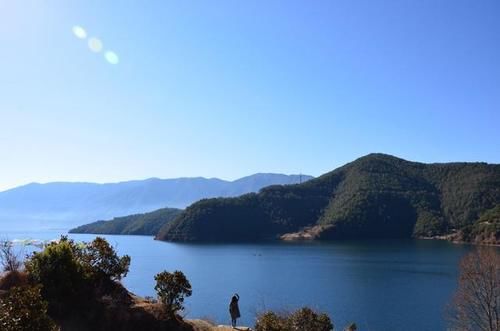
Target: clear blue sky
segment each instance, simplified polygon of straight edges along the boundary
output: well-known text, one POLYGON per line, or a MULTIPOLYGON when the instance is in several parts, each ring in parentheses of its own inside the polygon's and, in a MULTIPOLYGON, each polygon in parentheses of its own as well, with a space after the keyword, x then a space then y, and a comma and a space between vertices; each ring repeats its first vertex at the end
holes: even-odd
POLYGON ((369 152, 383 152, 422 162, 471 161, 500 162, 500 1, 447 0, 341 1, 186 1, 28 1, 0 0, 0 190, 34 181, 41 182, 60 180, 105 182, 152 177, 205 176, 231 179, 257 172, 305 173, 319 175, 369 152), (113 50, 119 57, 119 64, 106 63, 103 54, 90 52, 86 40, 76 38, 72 31, 74 25, 82 26, 89 36, 101 39, 105 50, 113 50))

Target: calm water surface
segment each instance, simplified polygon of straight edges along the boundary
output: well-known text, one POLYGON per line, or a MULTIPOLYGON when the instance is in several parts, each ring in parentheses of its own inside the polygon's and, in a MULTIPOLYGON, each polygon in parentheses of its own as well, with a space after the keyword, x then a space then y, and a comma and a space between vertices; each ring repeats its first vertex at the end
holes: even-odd
MULTIPOLYGON (((361 330, 387 331, 392 330, 442 330, 446 328, 444 310, 456 286, 457 266, 460 258, 471 246, 450 244, 446 242, 418 240, 412 241, 352 241, 329 243, 202 244, 177 244, 155 241, 149 236, 104 236, 116 247, 120 254, 129 254, 132 259, 130 271, 124 282, 128 289, 138 294, 154 296, 154 275, 163 270, 183 270, 193 286, 193 296, 187 299, 187 318, 207 317, 220 323, 229 323, 228 306, 231 295, 237 291, 241 296, 240 305, 242 316, 241 324, 254 325, 256 313, 265 309, 288 310, 307 305, 329 313, 335 324, 340 329, 353 320, 361 330)), ((5 232, 1 234, 11 239, 57 239, 60 231, 32 232, 5 232)), ((76 240, 90 241, 95 235, 69 235, 76 240)))

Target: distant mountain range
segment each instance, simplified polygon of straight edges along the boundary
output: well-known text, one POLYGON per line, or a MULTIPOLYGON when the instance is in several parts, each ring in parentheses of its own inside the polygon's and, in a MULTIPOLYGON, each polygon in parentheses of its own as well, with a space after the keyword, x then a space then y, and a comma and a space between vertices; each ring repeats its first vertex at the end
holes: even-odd
POLYGON ((259 173, 233 181, 228 181, 215 178, 202 178, 150 179, 106 184, 58 182, 43 184, 34 183, 0 192, 0 228, 6 228, 23 229, 32 227, 41 228, 69 228, 87 222, 152 211, 165 207, 184 208, 194 202, 203 198, 218 197, 230 197, 258 191, 264 187, 276 184, 291 184, 309 180, 312 176, 302 175, 289 175, 266 173, 259 173))
POLYGON ((271 239, 343 239, 398 238, 449 236, 477 242, 500 243, 500 165, 481 163, 458 163, 426 164, 408 161, 386 154, 369 154, 319 177, 297 185, 266 187, 258 193, 253 193, 234 198, 205 199, 191 205, 172 221, 167 223, 158 233, 157 239, 171 241, 249 241, 271 239))

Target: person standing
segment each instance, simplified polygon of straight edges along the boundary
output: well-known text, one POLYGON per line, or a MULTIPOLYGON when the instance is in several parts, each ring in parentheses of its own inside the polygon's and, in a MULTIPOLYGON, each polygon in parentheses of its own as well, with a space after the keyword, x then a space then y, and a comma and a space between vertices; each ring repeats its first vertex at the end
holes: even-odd
POLYGON ((233 328, 236 327, 236 320, 241 317, 239 307, 238 302, 240 298, 238 294, 235 294, 232 298, 229 306, 229 310, 231 317, 232 326, 233 328))

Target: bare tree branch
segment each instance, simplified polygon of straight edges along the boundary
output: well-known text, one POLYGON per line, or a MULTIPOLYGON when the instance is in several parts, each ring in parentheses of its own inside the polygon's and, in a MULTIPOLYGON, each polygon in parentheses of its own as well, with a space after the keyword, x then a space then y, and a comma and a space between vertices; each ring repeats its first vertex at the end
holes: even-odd
POLYGON ((453 300, 453 305, 450 318, 452 325, 452 330, 462 330, 473 331, 477 330, 486 331, 500 331, 500 257, 496 249, 492 248, 480 248, 464 257, 460 264, 460 272, 458 288, 453 300))
POLYGON ((18 271, 22 266, 22 260, 20 257, 21 253, 18 252, 16 253, 11 242, 7 240, 0 240, 0 264, 4 272, 5 271, 18 271))

